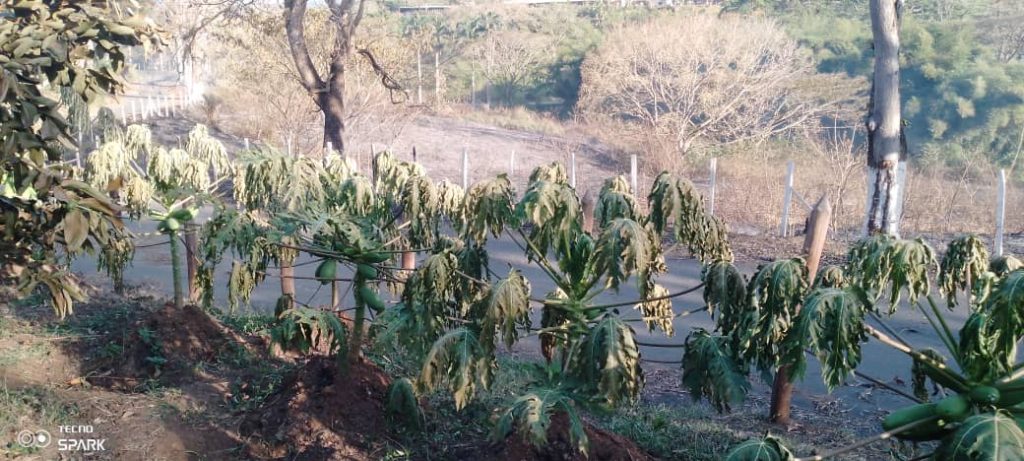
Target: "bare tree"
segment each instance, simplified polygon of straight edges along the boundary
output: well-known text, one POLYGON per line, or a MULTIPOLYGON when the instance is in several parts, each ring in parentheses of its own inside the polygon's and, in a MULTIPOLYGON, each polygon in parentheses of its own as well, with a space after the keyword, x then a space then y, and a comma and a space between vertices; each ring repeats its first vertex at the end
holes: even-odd
POLYGON ((514 101, 517 89, 533 81, 541 76, 545 65, 552 61, 558 40, 521 31, 509 30, 511 31, 493 31, 473 47, 471 56, 478 58, 483 63, 481 67, 483 76, 490 84, 501 92, 505 103, 511 105, 514 101))
POLYGON ((327 0, 326 4, 330 13, 326 19, 333 28, 333 37, 328 66, 325 72, 319 72, 310 54, 305 35, 305 24, 308 0, 285 0, 285 27, 290 51, 295 64, 300 81, 324 116, 323 144, 331 143, 334 149, 344 152, 345 114, 345 74, 350 65, 349 61, 355 50, 354 43, 355 32, 363 17, 366 0, 327 0))
POLYGON ((906 167, 906 144, 901 116, 899 51, 900 47, 899 31, 901 15, 902 0, 871 0, 870 7, 875 56, 873 78, 866 125, 868 140, 868 199, 866 227, 867 234, 881 233, 898 236, 901 210, 902 186, 904 182, 906 167))
POLYGON ((708 15, 696 15, 689 17, 676 17, 615 32, 583 65, 579 110, 587 118, 607 118, 630 129, 638 137, 657 136, 672 139, 678 152, 685 155, 698 145, 722 145, 765 138, 785 132, 815 118, 824 106, 810 94, 816 91, 811 62, 792 40, 772 21, 761 18, 722 17, 708 15))

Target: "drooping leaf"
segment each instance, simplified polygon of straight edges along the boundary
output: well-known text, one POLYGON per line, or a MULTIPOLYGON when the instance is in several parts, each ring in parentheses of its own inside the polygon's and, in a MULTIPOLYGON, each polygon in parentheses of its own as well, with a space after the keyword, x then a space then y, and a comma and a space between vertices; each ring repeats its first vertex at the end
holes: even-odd
POLYGON ((539 165, 530 173, 528 180, 530 184, 541 181, 546 182, 565 185, 569 185, 569 180, 568 175, 563 164, 556 162, 539 165))
MULTIPOLYGON (((927 382, 931 380, 928 374, 926 366, 920 360, 913 360, 911 372, 912 389, 915 397, 926 403, 930 400, 930 394, 935 394, 940 391, 938 383, 932 381, 933 392, 928 392, 927 382)), ((945 364, 946 360, 942 354, 933 348, 927 348, 917 351, 930 359, 935 363, 941 364, 945 364)))
POLYGON ((573 374, 585 383, 596 383, 594 397, 597 401, 613 406, 623 402, 635 400, 644 384, 643 370, 640 365, 640 352, 635 340, 635 333, 631 327, 615 316, 608 316, 597 323, 581 341, 572 364, 573 374))
POLYGON ((465 230, 467 235, 479 243, 484 243, 488 230, 495 237, 501 233, 506 226, 517 226, 513 205, 515 198, 515 192, 507 176, 502 174, 491 180, 477 183, 472 186, 466 195, 465 216, 467 220, 465 230))
POLYGON ((606 180, 600 192, 594 211, 594 222, 598 229, 604 229, 613 219, 624 218, 638 221, 642 220, 641 212, 635 198, 631 192, 629 184, 624 176, 620 175, 606 180))
POLYGON ((390 420, 413 430, 418 430, 422 428, 425 419, 417 398, 413 382, 408 378, 401 378, 392 382, 389 387, 385 405, 385 412, 390 420))
POLYGON ((748 310, 746 315, 755 316, 756 324, 748 326, 746 321, 734 330, 736 341, 742 355, 752 360, 764 371, 776 367, 783 352, 782 342, 791 327, 808 286, 808 270, 802 258, 784 259, 761 266, 748 284, 748 310))
POLYGON ((546 445, 552 417, 558 413, 564 413, 568 419, 570 440, 582 454, 586 454, 589 441, 585 432, 582 419, 571 398, 560 390, 548 389, 540 389, 517 397, 509 406, 502 411, 493 429, 491 439, 496 442, 504 440, 514 431, 526 437, 531 444, 540 447, 546 445))
POLYGON ((719 315, 718 319, 719 329, 723 330, 725 325, 735 325, 739 324, 739 317, 747 304, 746 281, 744 277, 732 263, 724 261, 717 261, 704 265, 702 272, 701 279, 704 284, 703 298, 710 314, 714 315, 718 311, 719 315))
POLYGON ((1024 262, 1011 255, 1003 255, 1005 256, 996 257, 992 259, 989 265, 989 271, 994 273, 998 277, 1003 277, 1008 273, 1024 267, 1024 262))
POLYGON ((732 405, 742 402, 750 388, 746 373, 737 356, 736 351, 732 350, 732 344, 730 337, 713 335, 702 328, 697 328, 686 337, 683 361, 682 381, 696 401, 706 396, 719 412, 730 411, 732 405))
POLYGON ((466 328, 459 328, 449 332, 436 341, 425 358, 420 377, 420 381, 426 390, 436 389, 445 384, 452 393, 457 411, 463 408, 474 398, 477 388, 489 388, 496 364, 494 355, 481 345, 476 334, 466 328))
POLYGON ((604 275, 607 279, 606 287, 616 290, 620 283, 635 275, 637 279, 637 285, 642 297, 646 297, 645 291, 651 286, 648 280, 653 274, 665 271, 665 263, 657 236, 650 229, 633 220, 621 218, 612 221, 602 232, 596 244, 596 251, 592 261, 594 273, 604 275))
POLYGON ((947 299, 948 306, 953 309, 957 304, 957 295, 958 291, 970 292, 972 287, 987 270, 989 263, 989 255, 985 244, 976 235, 969 234, 957 238, 951 241, 941 261, 938 277, 939 290, 947 299))
POLYGON ((486 311, 483 317, 481 339, 484 344, 493 349, 494 342, 493 337, 495 331, 500 333, 506 347, 511 348, 518 339, 520 334, 516 327, 522 327, 526 332, 530 327, 530 283, 518 270, 512 269, 506 278, 500 280, 494 284, 486 301, 486 311))
POLYGON ((531 183, 520 202, 516 205, 516 215, 519 222, 530 225, 529 239, 541 254, 530 253, 530 258, 540 258, 546 255, 551 248, 559 246, 562 242, 561 238, 580 226, 582 221, 582 211, 581 204, 573 189, 566 184, 543 181, 537 181, 531 183))
POLYGON ((661 235, 671 227, 674 231, 673 235, 678 242, 687 245, 691 253, 703 262, 719 260, 730 261, 733 256, 729 246, 726 227, 717 218, 706 213, 702 198, 691 183, 683 178, 677 177, 667 172, 663 172, 656 178, 648 198, 650 205, 649 219, 657 234, 661 235))
POLYGON ((1024 333, 1024 304, 1024 269, 1019 269, 1007 274, 995 284, 981 309, 989 315, 985 328, 985 334, 993 336, 994 346, 994 359, 1007 366, 1011 366, 1016 362, 1018 341, 1024 333))
POLYGON ((284 311, 279 315, 276 325, 271 328, 270 333, 271 343, 279 346, 285 350, 294 350, 304 353, 308 353, 310 349, 319 345, 324 345, 328 353, 341 355, 347 350, 346 345, 348 336, 346 328, 334 312, 302 307, 295 307, 284 311))
POLYGON ((833 265, 828 265, 821 269, 818 273, 815 280, 814 287, 827 288, 844 288, 848 285, 845 274, 841 266, 833 265))
POLYGON ((912 304, 920 297, 927 295, 930 291, 929 270, 937 266, 934 253, 931 247, 921 239, 909 240, 896 239, 887 235, 879 234, 860 241, 852 246, 847 256, 848 264, 847 277, 854 283, 859 284, 875 299, 880 298, 885 289, 889 289, 889 316, 895 313, 902 295, 904 291, 912 304))
POLYGON ((634 307, 642 313, 644 321, 650 332, 654 331, 655 327, 659 328, 669 336, 674 335, 674 330, 673 321, 675 317, 671 299, 666 297, 670 294, 667 288, 655 283, 652 288, 648 291, 647 297, 648 301, 639 303, 634 307))
POLYGON ((862 359, 861 344, 868 340, 863 325, 867 307, 867 298, 856 288, 851 287, 846 289, 830 288, 817 288, 808 294, 800 311, 785 338, 783 347, 786 355, 784 361, 791 366, 790 373, 792 377, 801 378, 806 371, 805 348, 815 353, 821 365, 823 378, 827 388, 830 392, 840 385, 857 367, 862 359))
POLYGON ((794 457, 790 450, 784 446, 781 440, 773 436, 766 434, 764 437, 745 441, 733 448, 726 456, 724 461, 788 461, 794 459, 794 457))
POLYGON ((1007 461, 1024 459, 1024 434, 1016 420, 1007 413, 1000 411, 995 413, 985 413, 972 416, 965 420, 954 433, 942 440, 934 456, 935 461, 1007 461))

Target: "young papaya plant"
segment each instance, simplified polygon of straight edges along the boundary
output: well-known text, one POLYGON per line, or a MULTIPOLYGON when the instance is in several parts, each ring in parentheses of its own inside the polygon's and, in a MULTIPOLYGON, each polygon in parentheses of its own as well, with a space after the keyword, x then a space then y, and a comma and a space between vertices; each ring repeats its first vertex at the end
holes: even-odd
MULTIPOLYGON (((702 199, 685 180, 664 173, 651 193, 652 210, 645 215, 623 177, 608 179, 597 201, 595 227, 590 233, 582 228, 582 206, 561 165, 553 164, 536 168, 520 201, 507 178, 503 176, 475 184, 465 194, 459 243, 436 245, 404 286, 402 302, 380 320, 381 332, 423 360, 419 384, 426 391, 447 386, 460 409, 481 389, 489 386, 499 337, 508 348, 525 335, 539 335, 547 361, 545 384, 531 387, 505 411, 494 434, 504 437, 516 428, 537 443, 543 442, 553 412, 568 414, 570 419, 578 418, 578 408, 613 407, 636 399, 643 385, 639 343, 630 322, 641 322, 671 334, 674 314, 670 300, 695 289, 672 294, 655 280, 666 269, 660 241, 663 234, 688 247, 695 256, 715 260, 732 258, 724 234, 706 238, 707 229, 725 230, 716 219, 705 214, 702 199), (502 277, 491 271, 481 250, 489 237, 505 237, 520 247, 529 261, 551 280, 557 289, 542 298, 531 298, 529 282, 515 269, 502 277), (596 301, 602 293, 619 290, 626 282, 633 283, 641 299, 631 302, 603 304, 596 301), (541 309, 541 328, 532 327, 529 315, 535 305, 541 309), (618 308, 633 306, 639 318, 625 318, 618 308)), ((582 450, 586 439, 576 438, 582 450)))
MULTIPOLYGON (((140 125, 133 125, 123 129, 115 123, 103 124, 105 141, 86 157, 86 178, 93 185, 114 194, 131 216, 137 218, 146 215, 158 222, 157 231, 169 237, 175 306, 181 308, 185 303, 180 235, 197 216, 199 207, 220 200, 219 187, 232 175, 232 166, 223 145, 209 134, 204 126, 198 125, 191 130, 185 147, 168 149, 155 144, 148 129, 140 125)), ((109 257, 101 258, 100 263, 123 264, 128 262, 126 244, 122 242, 117 246, 112 246, 109 257)), ((122 267, 107 267, 108 272, 121 273, 122 267)))
MULTIPOLYGON (((1018 313, 1024 302, 1024 269, 1007 270, 1005 261, 982 261, 988 255, 975 236, 966 236, 953 240, 939 265, 930 247, 921 240, 903 240, 876 235, 852 245, 844 268, 827 268, 803 295, 794 295, 801 308, 781 334, 781 343, 762 342, 757 354, 736 353, 727 346, 748 344, 748 336, 759 337, 746 331, 765 317, 756 301, 770 299, 761 295, 748 296, 746 304, 736 300, 730 308, 741 314, 727 313, 721 279, 722 267, 710 266, 706 271, 714 283, 705 285, 706 298, 716 302, 726 321, 720 337, 699 331, 689 340, 684 365, 684 379, 696 396, 705 396, 721 409, 741 398, 744 381, 737 378, 750 363, 784 369, 797 379, 805 374, 808 352, 820 362, 823 380, 830 390, 842 384, 860 365, 862 344, 872 338, 912 358, 916 404, 891 412, 882 423, 883 433, 820 455, 804 458, 795 457, 774 438, 757 439, 737 446, 726 459, 824 459, 893 437, 914 442, 934 441, 938 444, 932 458, 939 460, 982 459, 1016 459, 1024 456, 1024 438, 1019 417, 1024 399, 1024 363, 1017 358, 1017 344, 1024 335, 1024 318, 1018 313), (885 325, 884 315, 895 312, 903 298, 926 319, 947 349, 943 352, 914 347, 885 325), (972 297, 970 314, 956 335, 931 295, 930 273, 936 269, 949 309, 955 309, 957 293, 972 297), (940 400, 928 403, 927 383, 944 390, 940 400), (983 281, 989 286, 981 296, 976 286, 983 281), (722 363, 731 359, 732 367, 722 363)), ((751 281, 769 274, 763 266, 751 281)), ((778 308, 793 301, 773 300, 778 308)), ((757 290, 752 282, 747 291, 757 290)), ((776 288, 787 284, 771 283, 776 288)))

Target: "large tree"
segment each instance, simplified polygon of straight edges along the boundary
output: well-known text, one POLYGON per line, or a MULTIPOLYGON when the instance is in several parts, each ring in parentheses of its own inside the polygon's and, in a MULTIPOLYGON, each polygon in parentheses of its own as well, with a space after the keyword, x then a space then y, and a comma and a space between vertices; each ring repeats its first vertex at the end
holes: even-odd
POLYGON ((824 85, 812 73, 811 63, 794 40, 771 20, 728 16, 695 15, 690 17, 674 17, 615 32, 583 62, 579 110, 590 119, 606 119, 639 140, 658 138, 670 141, 678 152, 684 155, 700 147, 717 147, 747 141, 759 141, 788 131, 815 118, 829 101, 821 101, 814 97, 824 85))
POLYGON ((344 153, 345 74, 350 66, 350 58, 355 50, 354 41, 355 32, 364 15, 365 0, 327 0, 326 5, 330 13, 326 18, 333 30, 332 46, 326 71, 320 72, 312 59, 306 41, 304 22, 306 18, 308 0, 285 0, 285 20, 286 32, 290 50, 301 83, 324 115, 324 146, 330 144, 332 148, 344 153))
POLYGON ((868 201, 866 227, 867 233, 898 234, 906 164, 907 151, 901 115, 899 50, 900 46, 899 32, 902 0, 871 0, 870 9, 874 50, 874 70, 866 125, 868 137, 868 201))

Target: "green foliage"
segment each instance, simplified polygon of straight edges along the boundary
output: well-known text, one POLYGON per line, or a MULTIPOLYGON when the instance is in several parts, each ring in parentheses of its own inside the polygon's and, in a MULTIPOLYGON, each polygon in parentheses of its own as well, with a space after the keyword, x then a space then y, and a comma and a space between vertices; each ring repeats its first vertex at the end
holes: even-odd
MULTIPOLYGON (((926 370, 926 366, 919 360, 914 360, 911 368, 912 388, 915 397, 924 402, 928 402, 930 398, 928 390, 927 383, 930 378, 926 370)), ((935 349, 929 348, 919 350, 919 352, 930 359, 936 364, 945 365, 945 357, 935 349)), ((938 384, 933 381, 933 393, 938 393, 939 389, 938 384)), ((963 329, 960 336, 963 337, 963 329)), ((961 351, 963 351, 963 345, 961 345, 961 351)))
POLYGON ((737 352, 733 350, 731 338, 712 334, 701 328, 697 328, 686 337, 683 361, 683 369, 682 382, 695 400, 707 397, 719 412, 730 411, 732 405, 742 402, 750 388, 746 371, 741 367, 737 352))
POLYGON ((740 323, 731 326, 732 330, 723 332, 736 338, 740 354, 745 357, 752 360, 763 370, 768 370, 777 366, 784 350, 783 341, 792 327, 799 306, 808 288, 807 268, 802 257, 786 260, 780 260, 761 266, 749 283, 747 288, 748 298, 747 316, 754 317, 749 319, 741 319, 740 323))
POLYGON ((934 253, 931 247, 921 239, 909 240, 896 239, 885 235, 876 235, 857 242, 850 249, 847 257, 848 263, 847 275, 851 283, 857 284, 866 290, 875 301, 881 297, 885 289, 889 289, 889 315, 894 314, 904 291, 912 304, 920 297, 927 295, 930 290, 929 270, 937 266, 934 253))
POLYGON ((69 253, 77 253, 83 245, 102 247, 110 240, 118 241, 124 230, 115 207, 102 193, 74 180, 71 168, 49 163, 60 160, 61 151, 73 147, 73 130, 61 113, 62 107, 52 94, 59 93, 76 102, 79 115, 85 106, 121 89, 123 82, 119 74, 125 62, 123 47, 157 44, 156 30, 141 17, 124 18, 108 5, 85 2, 26 0, 3 0, 0 6, 0 64, 0 166, 0 236, 0 265, 19 277, 19 285, 27 292, 42 284, 49 292, 54 307, 60 317, 70 312, 74 301, 83 297, 72 277, 55 263, 59 247, 66 247, 69 253))
POLYGON ((808 294, 800 311, 786 336, 784 346, 786 358, 782 359, 791 365, 790 372, 792 377, 802 377, 806 368, 805 349, 809 349, 815 353, 822 367, 823 378, 829 391, 834 390, 856 369, 862 358, 860 345, 868 340, 863 325, 866 312, 869 307, 868 300, 858 288, 849 287, 844 289, 832 288, 817 288, 808 294))
POLYGON ((613 178, 607 179, 601 189, 594 211, 594 222, 598 229, 603 229, 614 219, 623 218, 637 221, 642 219, 642 213, 630 189, 629 184, 624 176, 620 175, 613 178))
POLYGON ((540 254, 531 254, 531 258, 542 258, 551 247, 565 244, 563 237, 579 227, 582 220, 582 210, 580 202, 574 191, 568 184, 556 181, 538 180, 531 183, 521 200, 516 207, 516 215, 518 222, 530 225, 531 229, 528 237, 540 254))
POLYGON ((334 312, 323 310, 300 307, 296 307, 285 311, 278 316, 278 324, 270 330, 271 343, 279 346, 285 350, 295 350, 304 354, 309 352, 311 348, 323 346, 328 353, 341 355, 345 352, 348 333, 345 326, 334 312))
POLYGON ((734 447, 725 457, 725 461, 786 461, 795 459, 792 453, 783 444, 781 440, 766 433, 764 437, 748 440, 734 447))
POLYGON ((508 408, 503 411, 493 429, 492 438, 497 441, 503 440, 514 431, 525 436, 533 445, 542 446, 547 443, 548 430, 551 424, 552 415, 560 412, 564 413, 568 419, 570 440, 581 453, 586 454, 588 441, 584 428, 583 422, 571 398, 560 390, 541 389, 517 397, 508 408))
POLYGON ((581 341, 574 352, 572 365, 573 374, 588 386, 596 384, 593 395, 598 402, 615 405, 636 399, 643 386, 644 380, 643 371, 640 365, 640 352, 635 340, 635 333, 631 327, 616 317, 608 316, 597 323, 581 341))
POLYGON ((465 211, 467 219, 466 226, 466 234, 477 242, 482 244, 486 239, 486 235, 488 231, 496 237, 508 226, 516 226, 517 222, 513 207, 515 199, 515 192, 507 176, 503 174, 493 179, 475 184, 471 187, 466 196, 465 211))
POLYGON ((732 263, 724 261, 717 261, 705 265, 702 270, 701 280, 704 284, 703 298, 709 313, 713 315, 718 311, 718 328, 724 331, 731 325, 739 325, 741 316, 746 309, 747 296, 746 289, 746 281, 744 277, 732 263))
POLYGON ((497 331, 501 336, 506 347, 510 348, 519 338, 518 326, 528 331, 531 325, 530 317, 530 284, 520 271, 512 269, 507 277, 494 284, 486 301, 486 309, 481 324, 481 340, 488 347, 493 350, 494 346, 493 332, 497 331))
POLYGON ((592 259, 593 269, 596 273, 603 274, 607 277, 606 286, 611 289, 617 289, 620 283, 635 275, 639 292, 645 298, 651 284, 650 280, 652 276, 665 270, 664 256, 662 255, 660 242, 651 228, 629 219, 620 218, 612 221, 601 233, 596 243, 596 250, 592 259))
POLYGON ((998 277, 1002 277, 1011 272, 1024 267, 1024 262, 1011 255, 1005 255, 999 257, 993 258, 989 265, 989 271, 993 273, 998 277))
POLYGON ((943 440, 936 451, 935 457, 937 461, 971 460, 1001 460, 1024 459, 1024 434, 1016 420, 1006 413, 1002 412, 978 414, 965 420, 953 434, 943 440))
POLYGON ((978 282, 986 271, 989 264, 989 255, 984 243, 976 236, 972 234, 959 237, 951 241, 941 261, 938 278, 940 292, 946 296, 948 305, 952 308, 957 304, 956 298, 958 291, 970 292, 973 284, 978 282))
POLYGON ((651 208, 649 219, 657 233, 661 234, 670 228, 674 230, 674 237, 680 243, 686 244, 695 257, 703 262, 709 262, 717 260, 731 260, 733 256, 728 243, 726 228, 717 218, 706 214, 702 198, 691 183, 684 178, 678 177, 663 171, 655 180, 648 198, 651 208))
POLYGON ((996 283, 992 292, 986 300, 983 309, 989 315, 982 334, 993 337, 994 345, 993 358, 1004 368, 1012 367, 1016 359, 1017 343, 1024 332, 1024 313, 1020 308, 1024 303, 1024 269, 1019 269, 1008 274, 996 283))
POLYGON ((456 409, 463 409, 473 397, 478 388, 487 388, 492 381, 495 365, 495 357, 480 342, 477 335, 467 328, 458 328, 447 333, 438 339, 427 353, 420 376, 420 383, 428 390, 433 390, 446 383, 454 398, 456 409))
POLYGON ((414 430, 420 430, 423 426, 425 417, 418 401, 413 382, 407 378, 401 378, 392 382, 389 387, 385 405, 385 412, 388 418, 392 421, 414 430))

